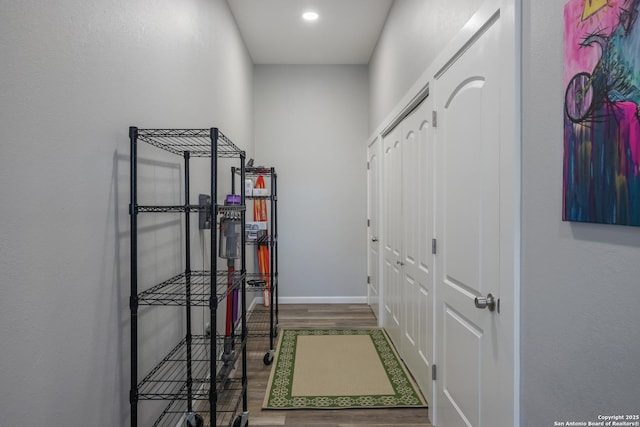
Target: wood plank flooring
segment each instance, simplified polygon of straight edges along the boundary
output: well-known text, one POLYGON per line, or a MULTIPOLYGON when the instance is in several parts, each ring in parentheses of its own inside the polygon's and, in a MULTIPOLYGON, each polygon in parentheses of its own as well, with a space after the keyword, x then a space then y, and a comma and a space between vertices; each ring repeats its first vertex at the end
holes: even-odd
MULTIPOLYGON (((248 379, 249 427, 284 426, 307 427, 363 427, 368 426, 385 427, 432 427, 428 418, 428 408, 408 409, 401 408, 383 409, 302 410, 261 410, 271 367, 263 364, 263 358, 269 347, 269 336, 259 337, 251 336, 247 348, 248 352, 247 373, 248 379)), ((279 329, 301 327, 376 327, 377 322, 368 305, 328 304, 300 305, 279 305, 279 329)), ((260 312, 256 311, 255 320, 260 312)), ((252 326, 249 322, 250 331, 252 326)))

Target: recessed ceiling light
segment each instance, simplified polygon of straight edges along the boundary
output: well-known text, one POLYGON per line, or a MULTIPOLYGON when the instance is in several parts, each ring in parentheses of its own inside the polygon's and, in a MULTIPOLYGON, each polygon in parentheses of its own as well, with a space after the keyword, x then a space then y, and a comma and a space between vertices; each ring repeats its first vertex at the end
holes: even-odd
POLYGON ((303 15, 302 16, 304 20, 309 21, 314 21, 318 19, 319 17, 318 13, 311 11, 310 11, 303 13, 303 15))

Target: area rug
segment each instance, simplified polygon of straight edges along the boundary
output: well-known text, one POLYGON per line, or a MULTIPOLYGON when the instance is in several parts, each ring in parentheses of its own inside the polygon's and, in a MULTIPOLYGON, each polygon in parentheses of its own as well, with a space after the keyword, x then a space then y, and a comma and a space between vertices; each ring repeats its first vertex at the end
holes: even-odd
POLYGON ((426 402, 398 356, 383 329, 372 328, 368 329, 286 329, 281 332, 263 406, 264 409, 320 409, 426 407, 426 402))

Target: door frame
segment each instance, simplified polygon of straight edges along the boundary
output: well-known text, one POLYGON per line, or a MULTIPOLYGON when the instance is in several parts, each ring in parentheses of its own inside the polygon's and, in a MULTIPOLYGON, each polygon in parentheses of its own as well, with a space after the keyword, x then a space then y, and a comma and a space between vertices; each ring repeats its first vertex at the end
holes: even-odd
MULTIPOLYGON (((522 0, 486 0, 468 22, 446 46, 405 94, 382 123, 373 133, 369 142, 388 133, 411 111, 422 91, 432 89, 437 97, 434 76, 451 64, 450 60, 468 47, 483 30, 485 25, 499 12, 501 21, 500 34, 501 50, 508 53, 500 65, 503 71, 502 84, 507 90, 501 91, 501 123, 500 134, 503 141, 513 141, 513 144, 506 144, 501 149, 503 178, 500 182, 500 191, 503 202, 500 207, 500 246, 512 249, 500 251, 500 264, 505 267, 500 269, 500 279, 502 283, 514 285, 501 291, 501 315, 510 325, 506 333, 512 341, 513 366, 506 367, 499 379, 502 389, 512 389, 512 399, 504 403, 512 409, 513 426, 519 426, 520 422, 520 253, 521 227, 521 122, 522 118, 521 65, 522 0)), ((384 275, 379 275, 380 307, 383 307, 384 291, 384 275)), ((433 425, 437 425, 437 412, 430 411, 433 425)), ((381 186, 380 205, 385 196, 381 186)), ((378 318, 378 325, 383 326, 382 317, 378 318)), ((434 341, 434 353, 439 352, 434 341)), ((384 222, 380 216, 380 228, 384 222)), ((434 402, 429 402, 430 406, 435 408, 434 402)), ((384 169, 380 167, 381 176, 384 169)))
POLYGON ((367 143, 366 163, 367 167, 367 266, 367 275, 368 279, 367 288, 367 303, 371 308, 378 321, 378 324, 382 324, 384 315, 382 298, 383 292, 382 287, 383 283, 382 276, 382 252, 380 248, 382 247, 382 242, 383 225, 381 220, 382 216, 382 177, 383 173, 382 168, 382 136, 375 135, 367 143), (377 244, 378 248, 377 263, 373 264, 371 245, 374 243, 372 238, 378 238, 377 244), (374 183, 372 177, 370 160, 375 154, 376 162, 377 178, 374 183), (370 223, 375 213, 377 220, 377 236, 374 235, 370 223), (377 187, 377 205, 374 206, 370 201, 374 186, 377 187), (377 277, 377 295, 372 295, 372 285, 371 280, 376 280, 377 277), (374 265, 377 265, 377 271, 373 271, 374 265))

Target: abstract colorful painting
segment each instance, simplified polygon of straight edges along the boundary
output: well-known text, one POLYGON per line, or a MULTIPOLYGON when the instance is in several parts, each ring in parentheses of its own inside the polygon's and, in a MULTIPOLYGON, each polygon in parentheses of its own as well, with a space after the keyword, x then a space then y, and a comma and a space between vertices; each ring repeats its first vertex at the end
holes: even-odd
POLYGON ((565 5, 564 14, 565 35, 564 42, 564 156, 563 189, 563 220, 640 226, 640 123, 638 107, 640 103, 640 24, 638 19, 640 0, 571 0, 565 5))

